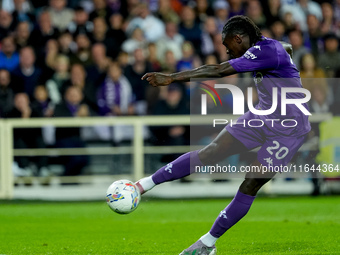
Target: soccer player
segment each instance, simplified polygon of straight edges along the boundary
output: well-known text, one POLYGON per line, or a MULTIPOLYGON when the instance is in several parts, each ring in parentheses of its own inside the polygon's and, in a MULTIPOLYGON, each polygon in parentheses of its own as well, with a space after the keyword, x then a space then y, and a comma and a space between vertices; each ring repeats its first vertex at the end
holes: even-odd
MULTIPOLYGON (((261 119, 265 124, 261 127, 252 127, 240 125, 227 125, 211 143, 202 149, 184 154, 172 162, 161 168, 151 176, 140 180, 136 183, 142 194, 156 185, 181 178, 195 172, 195 166, 211 165, 215 164, 229 156, 260 147, 256 159, 252 165, 257 166, 278 166, 287 164, 305 141, 307 134, 311 128, 307 117, 299 108, 292 104, 287 105, 285 119, 295 119, 299 124, 293 127, 272 126, 272 122, 266 120, 273 119, 282 120, 279 97, 278 109, 270 115, 256 115, 250 112, 246 113, 237 120, 237 124, 252 119, 261 119)), ((281 96, 281 88, 286 87, 302 88, 299 72, 287 52, 291 51, 290 45, 263 37, 259 29, 247 16, 235 16, 228 20, 223 29, 222 34, 223 43, 232 59, 217 65, 205 65, 192 70, 172 74, 152 73, 145 74, 142 79, 147 81, 153 86, 166 86, 173 82, 183 82, 188 81, 192 78, 219 78, 237 73, 252 72, 257 81, 256 85, 259 97, 259 102, 255 109, 266 110, 272 106, 272 88, 278 88, 278 96, 281 96), (289 85, 284 78, 289 78, 289 85)), ((215 242, 231 227, 246 215, 256 196, 259 189, 275 175, 275 171, 267 172, 250 172, 246 174, 245 179, 240 186, 238 191, 231 203, 220 213, 209 232, 204 235, 196 242, 184 251, 180 254, 194 254, 209 255, 216 254, 215 242)), ((289 99, 305 99, 304 93, 289 93, 289 99)), ((302 106, 308 111, 307 105, 303 102, 302 106)))

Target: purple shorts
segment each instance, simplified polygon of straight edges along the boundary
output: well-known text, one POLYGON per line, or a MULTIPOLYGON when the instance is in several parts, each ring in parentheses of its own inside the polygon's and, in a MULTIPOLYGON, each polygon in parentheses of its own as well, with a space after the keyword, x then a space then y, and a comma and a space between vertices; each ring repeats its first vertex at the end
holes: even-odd
MULTIPOLYGON (((231 126, 230 124, 225 127, 230 134, 235 138, 241 142, 249 150, 259 147, 261 147, 257 154, 257 158, 260 163, 264 166, 283 166, 287 165, 304 142, 306 140, 307 134, 296 136, 280 134, 276 132, 274 133, 271 128, 265 125, 261 127, 251 127, 247 125, 239 124, 231 126)), ((247 113, 239 118, 237 123, 242 123, 243 120, 247 120, 254 115, 248 113, 247 113)))

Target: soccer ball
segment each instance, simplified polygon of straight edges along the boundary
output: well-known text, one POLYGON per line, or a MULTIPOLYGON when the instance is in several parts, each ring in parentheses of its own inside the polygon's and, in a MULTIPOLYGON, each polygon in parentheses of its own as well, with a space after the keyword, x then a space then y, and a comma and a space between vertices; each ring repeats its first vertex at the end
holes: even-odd
POLYGON ((112 210, 120 214, 126 214, 130 213, 136 209, 138 205, 141 200, 141 196, 140 192, 134 183, 128 180, 119 180, 112 183, 109 187, 106 193, 106 197, 107 203, 112 210))

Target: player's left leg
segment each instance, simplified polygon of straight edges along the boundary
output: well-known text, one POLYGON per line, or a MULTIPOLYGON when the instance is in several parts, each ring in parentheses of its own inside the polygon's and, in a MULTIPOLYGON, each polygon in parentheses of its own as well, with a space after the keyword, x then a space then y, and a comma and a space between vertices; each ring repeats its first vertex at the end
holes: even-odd
MULTIPOLYGON (((271 172, 254 172, 252 173, 247 173, 245 179, 242 183, 237 193, 234 198, 228 206, 223 210, 220 213, 209 232, 201 237, 198 241, 188 248, 181 253, 182 255, 187 254, 192 254, 196 251, 197 254, 215 254, 216 250, 215 243, 223 234, 245 216, 249 210, 255 198, 257 193, 262 186, 274 177, 275 173, 271 172)), ((260 167, 261 163, 257 160, 251 165, 260 167)))
POLYGON ((192 151, 184 154, 168 164, 164 166, 158 170, 152 175, 143 179, 139 180, 136 184, 142 194, 155 186, 165 182, 176 180, 184 177, 196 172, 196 167, 200 167, 206 165, 211 165, 215 164, 231 155, 238 154, 242 152, 248 151, 248 149, 245 145, 235 138, 224 128, 211 143, 200 150, 192 151))

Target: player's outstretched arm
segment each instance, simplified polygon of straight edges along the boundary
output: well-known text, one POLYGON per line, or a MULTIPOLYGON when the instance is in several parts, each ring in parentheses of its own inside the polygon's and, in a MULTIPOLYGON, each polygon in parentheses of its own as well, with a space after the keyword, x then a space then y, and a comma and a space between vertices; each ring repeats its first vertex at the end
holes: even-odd
POLYGON ((218 78, 234 74, 236 73, 236 70, 230 65, 228 61, 220 64, 214 65, 204 65, 195 69, 176 73, 168 74, 158 73, 152 72, 154 73, 146 73, 142 78, 142 80, 147 80, 151 85, 156 87, 159 86, 166 86, 174 82, 183 82, 190 81, 190 79, 199 78, 218 78))

